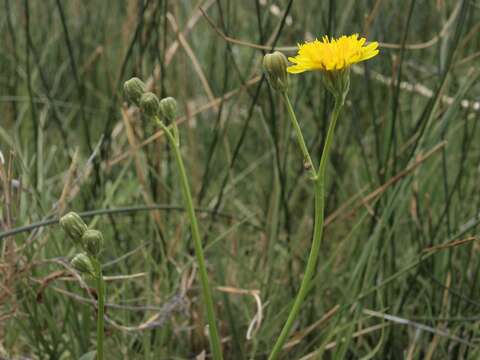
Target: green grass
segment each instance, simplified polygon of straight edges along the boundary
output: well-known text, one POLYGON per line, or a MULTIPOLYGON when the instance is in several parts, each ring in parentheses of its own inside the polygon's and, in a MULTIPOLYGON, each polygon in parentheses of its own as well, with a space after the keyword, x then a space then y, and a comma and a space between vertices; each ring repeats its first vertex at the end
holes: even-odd
MULTIPOLYGON (((349 96, 337 126, 328 169, 325 236, 313 285, 294 328, 284 359, 474 359, 480 356, 478 338, 480 248, 476 240, 480 218, 480 189, 478 185, 480 92, 479 41, 480 4, 476 1, 355 1, 351 0, 309 1, 146 1, 4 1, 0 3, 0 148, 4 161, 0 169, 0 358, 77 359, 95 348, 95 314, 91 295, 72 274, 67 263, 76 252, 54 219, 68 211, 87 212, 86 223, 100 229, 105 235, 104 275, 125 277, 107 279, 106 359, 191 359, 209 349, 204 329, 206 322, 187 215, 182 208, 182 196, 173 156, 164 136, 132 151, 132 144, 140 144, 159 130, 132 107, 128 112, 129 129, 123 116, 122 83, 133 75, 147 80, 154 75, 153 91, 161 97, 174 96, 179 103, 182 150, 198 214, 211 285, 224 287, 213 292, 226 359, 266 359, 286 319, 303 274, 313 231, 313 194, 283 101, 260 76, 263 50, 223 38, 218 32, 242 42, 272 46, 292 46, 310 37, 358 32, 384 44, 379 56, 353 69, 349 96), (258 290, 263 310, 262 323, 248 340, 245 335, 258 310, 253 290, 258 290), (197 9, 200 3, 216 30, 197 9), (183 34, 180 43, 173 47, 178 38, 174 22, 183 34), (205 107, 214 97, 219 101, 213 106, 205 107)), ((291 77, 290 96, 314 160, 318 164, 333 102, 315 72, 291 77)))

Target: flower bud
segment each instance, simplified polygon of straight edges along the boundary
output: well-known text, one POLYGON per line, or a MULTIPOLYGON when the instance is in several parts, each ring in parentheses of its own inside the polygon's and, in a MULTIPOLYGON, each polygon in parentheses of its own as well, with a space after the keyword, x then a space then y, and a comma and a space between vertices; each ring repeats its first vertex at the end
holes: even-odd
POLYGON ((177 103, 174 97, 167 97, 163 98, 160 102, 160 111, 162 118, 166 119, 169 123, 175 120, 176 115, 177 111, 177 103))
POLYGON ((89 229, 84 233, 82 238, 82 242, 86 251, 90 256, 97 257, 103 249, 104 239, 102 234, 99 230, 89 229))
POLYGON ((81 239, 84 234, 87 230, 87 226, 82 219, 77 213, 73 212, 69 212, 69 213, 65 215, 61 218, 59 222, 63 229, 67 234, 77 245, 81 245, 81 239))
POLYGON ((159 115, 160 111, 160 102, 158 98, 154 93, 150 92, 145 92, 141 97, 140 102, 140 106, 144 113, 149 117, 154 117, 159 115))
POLYGON ((143 93, 144 95, 145 89, 145 84, 139 78, 135 77, 134 77, 124 83, 124 92, 125 96, 129 102, 133 103, 138 106, 140 106, 140 100, 143 93))
POLYGON ((276 50, 275 52, 265 55, 263 61, 263 66, 270 84, 275 90, 281 91, 285 91, 288 86, 288 76, 287 69, 288 63, 287 59, 284 54, 276 50))
POLYGON ((86 254, 82 253, 78 254, 72 259, 71 264, 74 269, 83 274, 94 276, 95 272, 94 267, 90 259, 86 254))

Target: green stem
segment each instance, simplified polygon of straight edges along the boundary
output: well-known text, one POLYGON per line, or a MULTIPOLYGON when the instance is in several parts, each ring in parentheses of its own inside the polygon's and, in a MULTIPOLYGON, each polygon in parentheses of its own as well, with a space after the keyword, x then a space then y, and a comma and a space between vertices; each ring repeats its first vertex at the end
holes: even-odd
POLYGON ((214 360, 222 360, 223 358, 220 339, 216 324, 214 305, 209 283, 205 260, 196 216, 188 180, 178 142, 175 135, 157 118, 157 121, 166 134, 174 151, 174 154, 180 176, 183 197, 191 225, 192 236, 194 244, 195 254, 197 259, 201 284, 202 294, 203 300, 206 306, 207 315, 209 327, 209 331, 210 343, 214 360))
POLYGON ((105 285, 101 268, 101 264, 95 259, 95 267, 96 275, 95 273, 96 280, 98 300, 97 319, 97 360, 104 360, 104 313, 105 291, 105 285))
MULTIPOLYGON (((321 158, 319 169, 314 178, 315 202, 315 221, 312 244, 303 279, 298 293, 286 322, 279 336, 269 357, 269 360, 274 360, 278 358, 282 350, 284 344, 309 290, 311 281, 316 268, 323 232, 325 192, 325 175, 333 136, 339 113, 343 105, 342 99, 336 99, 334 109, 332 113, 325 143, 321 158)), ((288 97, 285 92, 284 97, 289 105, 288 97)), ((297 120, 291 120, 295 123, 297 120)))
POLYGON ((287 109, 290 116, 291 122, 295 130, 297 139, 298 142, 303 154, 306 167, 308 168, 312 175, 312 179, 316 179, 316 170, 310 155, 302 133, 301 129, 286 91, 281 93, 286 104, 287 109))

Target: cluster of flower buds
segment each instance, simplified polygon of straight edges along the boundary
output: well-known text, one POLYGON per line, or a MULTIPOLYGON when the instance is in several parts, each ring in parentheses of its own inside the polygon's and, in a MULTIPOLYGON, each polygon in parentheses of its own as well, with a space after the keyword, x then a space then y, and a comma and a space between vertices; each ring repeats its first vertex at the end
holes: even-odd
POLYGON ((175 119, 177 111, 177 104, 175 98, 169 97, 159 100, 157 96, 154 93, 145 91, 145 84, 138 78, 134 77, 124 83, 124 93, 127 100, 140 108, 146 116, 151 118, 158 117, 162 120, 166 120, 168 124, 175 119))
POLYGON ((80 216, 74 212, 70 212, 62 217, 60 220, 60 224, 64 231, 83 252, 75 256, 71 263, 76 270, 82 273, 93 276, 95 274, 93 262, 95 262, 103 249, 104 243, 104 239, 101 232, 93 229, 89 229, 80 216))

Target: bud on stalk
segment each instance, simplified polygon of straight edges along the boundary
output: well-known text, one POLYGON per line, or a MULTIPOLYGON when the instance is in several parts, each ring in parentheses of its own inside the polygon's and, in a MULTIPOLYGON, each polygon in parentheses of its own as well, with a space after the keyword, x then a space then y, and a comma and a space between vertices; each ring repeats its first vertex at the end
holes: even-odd
POLYGON ((158 98, 155 94, 151 92, 147 92, 142 95, 140 101, 140 107, 145 114, 149 117, 154 117, 160 115, 160 102, 158 98))
POLYGON ((129 102, 133 103, 138 106, 139 106, 141 97, 144 93, 145 91, 145 84, 139 78, 135 77, 134 77, 124 83, 124 92, 125 96, 129 102))
POLYGON ((61 218, 59 222, 63 229, 67 234, 77 245, 81 245, 82 243, 81 241, 82 237, 87 230, 87 226, 82 219, 77 213, 73 212, 69 212, 69 213, 65 215, 61 218))
POLYGON ((288 76, 287 69, 288 63, 287 59, 284 54, 276 50, 275 52, 265 55, 263 61, 263 66, 265 70, 268 80, 270 84, 275 90, 280 91, 286 91, 288 87, 288 76))

